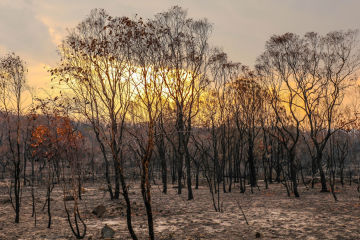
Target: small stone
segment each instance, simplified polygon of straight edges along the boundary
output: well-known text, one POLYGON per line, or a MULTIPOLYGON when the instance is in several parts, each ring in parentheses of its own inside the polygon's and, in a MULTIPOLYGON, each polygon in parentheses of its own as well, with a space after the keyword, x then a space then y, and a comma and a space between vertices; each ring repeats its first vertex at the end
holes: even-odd
POLYGON ((106 209, 104 205, 100 205, 98 206, 91 212, 99 218, 101 218, 103 216, 106 211, 106 209))
POLYGON ((66 196, 64 197, 64 201, 73 201, 74 199, 74 197, 70 195, 71 196, 66 196))
POLYGON ((3 198, 5 199, 1 199, 0 202, 2 204, 10 204, 11 202, 12 201, 8 198, 3 198))
POLYGON ((105 225, 102 229, 101 232, 101 237, 104 239, 112 239, 115 233, 115 231, 110 227, 106 224, 105 225))

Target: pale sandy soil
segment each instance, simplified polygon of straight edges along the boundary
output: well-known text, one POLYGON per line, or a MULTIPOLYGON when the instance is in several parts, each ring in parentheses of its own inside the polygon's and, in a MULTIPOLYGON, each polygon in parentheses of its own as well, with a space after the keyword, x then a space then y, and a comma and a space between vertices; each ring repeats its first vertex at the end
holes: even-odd
MULTIPOLYGON (((307 190, 303 187, 300 188, 301 198, 287 198, 284 186, 273 183, 267 191, 260 185, 261 191, 255 191, 253 195, 248 191, 241 195, 236 187, 232 193, 222 194, 224 212, 220 213, 214 211, 207 186, 201 186, 199 190, 194 190, 195 201, 186 201, 186 189, 181 196, 177 195, 176 190, 171 184, 167 195, 161 193, 160 186, 154 185, 152 189, 154 218, 156 235, 156 239, 255 239, 256 232, 260 233, 260 239, 360 239, 360 200, 355 186, 338 187, 338 202, 334 202, 330 193, 319 193, 319 186, 313 190, 307 190), (247 226, 236 201, 240 203, 246 215, 250 225, 247 226)), ((55 187, 52 199, 53 224, 51 229, 47 229, 47 213, 41 211, 46 193, 42 190, 38 190, 38 222, 36 228, 31 214, 31 204, 30 189, 24 188, 20 224, 14 224, 14 213, 10 203, 5 203, 8 196, 4 181, 0 185, 0 239, 74 239, 65 217, 63 206, 61 190, 59 186, 55 187)), ((82 217, 86 220, 88 230, 85 238, 99 239, 101 229, 106 223, 116 231, 115 239, 130 239, 126 225, 124 200, 110 201, 108 195, 104 196, 100 184, 87 183, 81 204, 82 217), (102 218, 98 218, 90 212, 99 204, 105 204, 107 211, 102 218)), ((131 201, 134 207, 133 221, 136 232, 140 239, 146 239, 147 235, 146 217, 138 185, 132 184, 131 193, 131 201)))

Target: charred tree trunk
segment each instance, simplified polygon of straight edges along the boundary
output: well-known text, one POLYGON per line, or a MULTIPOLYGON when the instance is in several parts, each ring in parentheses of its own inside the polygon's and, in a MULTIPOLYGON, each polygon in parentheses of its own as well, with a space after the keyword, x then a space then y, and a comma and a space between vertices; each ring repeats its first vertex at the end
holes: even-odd
POLYGON ((200 168, 200 164, 196 164, 196 170, 195 185, 195 189, 198 189, 199 185, 199 176, 200 168))
POLYGON ((110 177, 109 172, 109 167, 110 165, 107 156, 105 146, 101 140, 100 137, 100 136, 94 125, 93 129, 95 133, 96 137, 97 140, 100 145, 101 152, 102 152, 105 165, 105 177, 107 184, 108 191, 110 195, 110 199, 114 199, 114 195, 112 189, 110 177))
POLYGON ((293 187, 293 190, 295 197, 300 197, 299 192, 298 194, 297 183, 297 171, 295 163, 295 154, 292 150, 289 154, 290 171, 290 175, 293 187))
POLYGON ((153 240, 155 239, 153 223, 153 219, 151 203, 151 194, 150 189, 151 187, 149 179, 149 165, 153 149, 154 144, 153 139, 153 126, 150 122, 149 126, 148 143, 145 154, 142 159, 142 166, 141 187, 141 191, 144 203, 146 210, 148 222, 148 225, 149 239, 153 240))
POLYGON ((162 180, 163 188, 163 193, 167 194, 167 165, 166 160, 165 151, 161 151, 160 155, 161 163, 162 180))
POLYGON ((19 162, 17 162, 14 164, 15 170, 14 187, 15 201, 15 223, 19 223, 20 219, 20 182, 20 166, 19 162))
POLYGON ((183 166, 183 154, 179 154, 178 157, 178 162, 177 160, 178 166, 177 165, 178 169, 178 175, 177 173, 178 180, 177 178, 178 182, 178 194, 181 194, 182 192, 182 182, 183 166))
POLYGON ((318 153, 316 159, 318 169, 320 174, 321 186, 322 187, 321 192, 329 192, 327 188, 326 179, 325 174, 322 167, 322 153, 318 153))
POLYGON ((47 206, 48 220, 48 224, 47 228, 51 228, 52 219, 51 212, 51 188, 50 184, 47 188, 47 206))
POLYGON ((120 168, 119 163, 115 158, 114 161, 114 167, 115 177, 114 175, 115 179, 114 178, 115 182, 115 186, 114 190, 115 190, 113 198, 115 199, 119 199, 120 191, 120 175, 119 170, 120 168))
POLYGON ((192 200, 194 198, 193 195, 192 191, 191 174, 191 157, 188 149, 186 145, 186 152, 185 159, 187 174, 187 180, 188 196, 188 200, 192 200))
POLYGON ((248 142, 249 146, 248 147, 248 153, 249 171, 250 183, 251 187, 256 187, 257 183, 256 182, 256 170, 255 166, 254 149, 254 144, 251 138, 252 137, 249 137, 248 142))
POLYGON ((126 214, 127 220, 127 224, 129 232, 133 240, 137 240, 138 239, 133 229, 132 222, 131 209, 131 205, 129 197, 128 188, 126 184, 124 176, 122 171, 122 167, 120 166, 119 165, 120 169, 119 172, 120 176, 120 180, 122 188, 123 194, 124 199, 126 203, 126 207, 127 215, 126 214))

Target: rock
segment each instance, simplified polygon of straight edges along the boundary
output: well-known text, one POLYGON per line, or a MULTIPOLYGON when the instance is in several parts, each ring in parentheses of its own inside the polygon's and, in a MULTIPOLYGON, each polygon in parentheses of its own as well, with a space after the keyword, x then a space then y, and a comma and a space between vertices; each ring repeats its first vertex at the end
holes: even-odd
POLYGON ((1 199, 0 202, 2 204, 10 204, 11 202, 10 198, 3 198, 5 199, 1 199))
POLYGON ((106 209, 104 205, 100 205, 95 208, 93 208, 95 209, 91 212, 95 215, 99 218, 101 218, 106 211, 106 209))
POLYGON ((106 239, 112 239, 115 233, 115 231, 110 227, 106 224, 105 225, 102 229, 101 232, 101 238, 106 239))
POLYGON ((262 235, 258 232, 256 232, 255 236, 256 238, 260 238, 261 236, 262 235))
POLYGON ((74 197, 70 195, 71 196, 66 196, 64 197, 64 201, 73 201, 74 199, 74 197))

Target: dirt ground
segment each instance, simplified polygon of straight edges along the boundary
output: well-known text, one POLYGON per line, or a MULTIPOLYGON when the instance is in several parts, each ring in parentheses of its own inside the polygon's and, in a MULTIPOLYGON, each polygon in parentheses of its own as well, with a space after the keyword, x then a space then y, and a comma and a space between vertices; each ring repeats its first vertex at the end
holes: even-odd
MULTIPOLYGON (((234 188, 233 192, 222 194, 223 206, 224 211, 220 213, 214 211, 208 189, 205 185, 194 191, 195 201, 186 201, 187 194, 185 188, 182 195, 177 195, 177 189, 169 185, 168 195, 161 193, 161 185, 152 185, 152 196, 156 239, 255 239, 259 233, 261 239, 360 239, 360 199, 355 186, 337 187, 339 201, 335 202, 331 193, 319 193, 319 186, 315 189, 308 189, 300 187, 300 199, 288 198, 284 187, 279 184, 271 184, 267 191, 260 185, 261 192, 257 190, 252 194, 248 191, 244 194, 239 193, 238 188, 234 188), (241 205, 250 225, 248 226, 245 221, 237 202, 241 205)), ((20 221, 19 225, 14 223, 14 212, 8 200, 7 188, 5 182, 0 182, 0 239, 74 239, 65 217, 62 192, 59 186, 55 187, 52 197, 52 205, 53 223, 51 229, 47 229, 47 213, 41 210, 45 200, 45 191, 38 189, 37 213, 37 227, 34 226, 34 220, 31 216, 32 208, 29 187, 24 187, 20 221)), ((104 194, 103 185, 87 183, 80 206, 82 215, 87 225, 87 233, 85 239, 100 239, 101 228, 106 224, 115 230, 115 239, 130 239, 126 224, 124 200, 110 201, 109 196, 104 194), (98 218, 90 212, 101 203, 108 209, 102 218, 98 218)), ((134 228, 140 239, 147 239, 147 231, 146 216, 138 185, 134 183, 130 187, 131 199, 134 208, 133 219, 134 228)))

